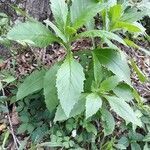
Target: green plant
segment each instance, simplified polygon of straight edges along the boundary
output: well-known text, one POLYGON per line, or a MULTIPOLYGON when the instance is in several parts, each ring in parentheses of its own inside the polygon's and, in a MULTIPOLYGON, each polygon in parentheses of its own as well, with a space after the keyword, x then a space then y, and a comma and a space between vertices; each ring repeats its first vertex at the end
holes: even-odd
POLYGON ((10 27, 9 25, 10 23, 9 17, 4 13, 0 13, 0 35, 2 35, 6 34, 10 27))
MULTIPOLYGON (((114 3, 112 5, 112 1, 104 2, 97 2, 93 0, 72 0, 72 3, 67 4, 64 0, 51 0, 51 7, 55 21, 55 23, 48 20, 43 21, 47 26, 47 27, 36 21, 28 21, 17 25, 8 32, 7 37, 10 40, 18 41, 20 43, 25 43, 32 46, 41 47, 45 47, 54 42, 56 42, 62 45, 66 51, 65 61, 54 64, 48 71, 45 69, 35 71, 28 77, 24 81, 18 88, 17 96, 17 100, 20 100, 34 93, 42 90, 44 94, 46 106, 54 119, 54 122, 66 120, 70 118, 75 117, 85 112, 85 117, 88 122, 92 121, 93 116, 100 119, 103 127, 104 137, 114 133, 115 125, 114 115, 111 114, 110 108, 118 115, 125 120, 126 124, 132 123, 135 129, 137 126, 142 127, 141 116, 139 117, 128 103, 132 103, 132 107, 138 105, 142 108, 143 102, 140 97, 131 84, 130 75, 130 70, 125 55, 112 41, 116 41, 126 46, 127 46, 127 42, 122 37, 118 36, 118 28, 120 33, 123 33, 119 30, 127 31, 132 33, 140 34, 144 33, 143 29, 139 23, 133 23, 141 18, 139 17, 135 19, 133 15, 132 18, 128 18, 130 14, 124 13, 123 5, 114 3), (84 54, 90 55, 93 59, 88 59, 86 64, 84 61, 80 63, 76 60, 74 58, 71 45, 75 40, 86 37, 91 38, 93 42, 93 49, 89 51, 85 51, 84 54), (103 29, 95 29, 88 24, 93 21, 93 17, 98 13, 101 14, 103 22, 103 29), (101 39, 100 44, 96 46, 94 40, 95 36, 101 39), (78 30, 84 26, 87 28, 87 31, 80 33, 78 30), (133 101, 134 97, 137 101, 137 103, 133 101), (50 27, 55 33, 55 34, 49 29, 50 27)), ((86 130, 91 131, 96 135, 97 133, 92 125, 90 127, 85 125, 86 130)), ((112 138, 112 142, 105 143, 104 147, 114 147, 114 141, 112 138)), ((24 129, 29 132, 30 132, 30 129, 24 129)), ((82 58, 84 56, 80 55, 78 56, 82 58)))
POLYGON ((11 44, 8 42, 10 41, 6 39, 4 35, 6 35, 8 31, 9 29, 10 31, 10 26, 11 22, 9 17, 4 13, 1 13, 0 11, 0 44, 2 44, 6 45, 11 44))

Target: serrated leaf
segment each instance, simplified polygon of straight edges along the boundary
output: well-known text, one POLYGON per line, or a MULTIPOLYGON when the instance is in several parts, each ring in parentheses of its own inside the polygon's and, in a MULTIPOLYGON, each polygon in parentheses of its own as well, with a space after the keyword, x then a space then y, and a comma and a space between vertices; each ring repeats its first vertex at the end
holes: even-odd
POLYGON ((131 8, 125 12, 122 16, 120 20, 124 22, 128 22, 133 23, 133 22, 141 20, 145 15, 145 11, 139 11, 135 8, 131 8))
POLYGON ((98 60, 98 59, 93 52, 93 56, 94 68, 94 76, 96 83, 98 83, 99 84, 103 78, 103 72, 102 67, 99 61, 98 60))
POLYGON ((101 113, 102 121, 104 122, 102 122, 104 130, 105 137, 106 136, 112 134, 115 128, 115 122, 114 118, 111 113, 107 110, 105 109, 101 109, 101 113))
MULTIPOLYGON (((70 114, 69 118, 74 117, 80 114, 85 110, 85 106, 86 98, 87 94, 82 94, 79 99, 79 100, 75 105, 70 114)), ((68 119, 68 118, 65 114, 61 106, 59 105, 57 108, 56 114, 55 115, 54 122, 59 121, 63 121, 68 119)))
POLYGON ((121 17, 122 13, 122 7, 119 3, 118 5, 114 5, 114 6, 110 8, 109 13, 109 17, 112 23, 116 22, 117 19, 118 21, 121 17))
POLYGON ((122 39, 116 34, 103 30, 89 30, 91 31, 86 31, 79 34, 74 38, 76 39, 86 37, 90 37, 91 38, 95 37, 99 37, 103 39, 105 39, 105 38, 117 41, 120 43, 121 43, 126 46, 126 44, 123 39, 122 39))
POLYGON ((102 92, 106 92, 107 90, 107 92, 112 90, 118 85, 120 81, 118 77, 116 76, 112 76, 103 81, 100 85, 100 91, 102 92))
POLYGON ((99 97, 100 96, 95 93, 92 93, 90 94, 86 97, 86 119, 88 119, 88 118, 93 116, 93 115, 97 113, 97 111, 101 108, 102 104, 102 99, 99 97))
POLYGON ((72 5, 70 9, 71 9, 71 16, 72 26, 76 29, 80 28, 81 27, 90 21, 94 16, 105 8, 107 7, 107 3, 95 3, 94 1, 90 0, 73 0, 73 1, 72 5))
POLYGON ((56 85, 56 75, 59 68, 59 66, 60 65, 56 64, 50 68, 46 73, 45 77, 44 78, 44 90, 45 102, 47 107, 50 112, 51 112, 55 109, 58 104, 57 90, 56 85))
POLYGON ((39 71, 34 71, 32 74, 25 78, 24 82, 19 86, 17 94, 17 100, 23 99, 25 97, 33 93, 42 89, 43 87, 43 83, 45 72, 46 71, 43 70, 39 71))
POLYGON ((119 84, 113 91, 117 96, 123 99, 127 102, 131 102, 134 98, 133 97, 132 90, 129 85, 122 83, 123 84, 119 84))
POLYGON ((62 31, 64 31, 66 25, 68 13, 68 7, 66 3, 65 4, 65 0, 50 0, 51 4, 51 8, 55 21, 58 28, 62 31))
POLYGON ((139 32, 137 33, 141 32, 141 29, 137 26, 131 23, 118 21, 119 22, 114 23, 116 24, 111 28, 111 32, 113 30, 122 29, 126 30, 130 32, 134 32, 132 33, 137 32, 139 32))
POLYGON ((116 96, 107 96, 106 98, 108 101, 112 109, 121 117, 126 121, 129 122, 131 122, 136 125, 141 126, 142 124, 140 120, 136 117, 136 115, 133 110, 123 99, 115 97, 116 96))
POLYGON ((61 66, 59 70, 58 71, 57 76, 56 85, 58 92, 58 97, 60 101, 61 106, 63 109, 67 117, 69 117, 71 111, 76 103, 78 102, 81 92, 83 92, 83 86, 85 78, 84 71, 83 73, 83 68, 77 61, 72 58, 67 58, 61 66))
POLYGON ((120 80, 122 80, 129 84, 130 85, 131 85, 130 76, 130 71, 129 67, 127 63, 127 61, 120 53, 115 50, 111 49, 96 49, 94 52, 101 64, 106 67, 106 68, 110 70, 120 78, 120 80))
POLYGON ((20 23, 15 26, 8 32, 7 37, 8 39, 16 41, 24 42, 30 45, 41 47, 45 47, 52 43, 52 42, 57 41, 57 39, 50 31, 50 30, 45 27, 45 26, 38 22, 28 22, 24 23, 20 23))

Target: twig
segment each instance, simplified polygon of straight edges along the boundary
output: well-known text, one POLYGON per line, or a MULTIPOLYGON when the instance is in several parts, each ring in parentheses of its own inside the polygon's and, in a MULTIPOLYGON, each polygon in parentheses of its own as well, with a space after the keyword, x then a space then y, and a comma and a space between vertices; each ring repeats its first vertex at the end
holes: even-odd
MULTIPOLYGON (((10 116, 9 111, 9 109, 7 115, 8 116, 8 120, 10 125, 10 131, 13 137, 14 143, 17 150, 19 149, 17 142, 16 136, 15 136, 13 127, 10 116)), ((8 105, 6 101, 5 103, 7 108, 8 109, 8 105)))
MULTIPOLYGON (((10 129, 9 129, 11 134, 12 134, 13 137, 14 143, 17 150, 20 149, 18 147, 19 142, 18 142, 18 144, 17 144, 17 139, 14 133, 13 126, 11 121, 11 118, 10 118, 10 113, 9 113, 8 105, 6 101, 5 104, 7 108, 7 116, 8 116, 8 120, 10 125, 10 129)), ((5 93, 4 89, 2 88, 2 94, 3 94, 3 96, 6 96, 5 93)), ((18 141, 19 141, 19 140, 18 141)))

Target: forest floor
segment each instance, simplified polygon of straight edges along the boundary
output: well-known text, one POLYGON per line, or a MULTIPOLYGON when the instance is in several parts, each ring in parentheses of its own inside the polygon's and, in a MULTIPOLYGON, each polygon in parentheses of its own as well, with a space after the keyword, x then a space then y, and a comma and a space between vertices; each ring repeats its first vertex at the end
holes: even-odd
MULTIPOLYGON (((28 49, 24 49, 22 50, 18 45, 14 45, 16 46, 10 49, 14 51, 11 51, 1 45, 0 48, 0 57, 1 55, 0 69, 3 73, 3 71, 11 72, 15 77, 15 78, 20 79, 25 76, 27 76, 37 68, 43 66, 47 68, 48 68, 57 61, 59 61, 63 59, 65 55, 65 52, 63 48, 56 44, 54 44, 45 49, 33 48, 28 49)), ((136 49, 125 47, 121 45, 120 44, 120 48, 127 54, 128 59, 132 58, 135 61, 138 66, 147 77, 150 77, 150 57, 148 56, 136 49)), ((11 127, 10 129, 15 133, 17 132, 17 128, 18 128, 20 124, 20 120, 18 114, 16 110, 16 105, 6 104, 9 109, 9 115, 6 113, 0 114, 0 134, 2 134, 5 130, 7 127, 7 125, 11 127)), ((131 73, 131 76, 132 82, 134 86, 138 91, 143 98, 145 98, 146 102, 146 103, 150 104, 150 84, 149 82, 143 83, 140 82, 136 74, 131 68, 132 75, 131 73)), ((79 49, 86 50, 90 48, 92 44, 90 43, 92 42, 87 39, 83 40, 82 40, 75 42, 72 46, 74 52, 78 51, 79 49)), ((142 40, 141 41, 137 41, 139 45, 146 49, 150 48, 150 43, 142 40)), ((14 140, 10 139, 10 143, 9 143, 8 147, 13 150, 14 142, 14 140)), ((14 87, 9 86, 7 87, 5 92, 9 95, 9 91, 14 87)), ((21 138, 26 138, 21 136, 19 140, 21 140, 21 138)))
MULTIPOLYGON (((54 44, 44 49, 34 48, 24 48, 17 44, 14 44, 12 47, 8 48, 1 45, 0 46, 0 72, 11 73, 16 79, 20 79, 23 77, 27 76, 33 72, 36 68, 40 68, 43 66, 46 68, 50 68, 54 63, 63 59, 65 55, 65 53, 64 49, 57 44, 54 44)), ((150 78, 150 56, 147 55, 137 49, 131 48, 126 47, 122 45, 119 45, 120 49, 126 53, 128 58, 129 59, 133 59, 144 74, 149 78, 150 78)), ((8 103, 8 104, 4 105, 9 108, 9 114, 7 113, 0 113, 0 136, 1 136, 4 130, 9 127, 10 131, 16 133, 17 128, 20 124, 20 120, 17 113, 15 104, 8 103)), ((132 75, 131 73, 131 77, 133 85, 144 99, 146 100, 146 103, 150 104, 150 82, 141 83, 138 78, 135 72, 131 69, 132 75)), ((72 48, 75 53, 79 50, 85 50, 89 49, 92 45, 91 41, 87 39, 83 40, 80 40, 74 43, 73 42, 72 48)), ((149 42, 144 39, 139 40, 135 41, 138 45, 146 49, 150 49, 150 42, 149 42)), ((9 92, 13 87, 8 85, 8 86, 5 90, 5 94, 9 95, 11 93, 9 92)), ((9 142, 8 147, 13 150, 14 142, 14 140, 10 139, 10 144, 9 142)), ((19 137, 24 138, 24 135, 19 137)), ((78 59, 76 56, 74 58, 78 59)))

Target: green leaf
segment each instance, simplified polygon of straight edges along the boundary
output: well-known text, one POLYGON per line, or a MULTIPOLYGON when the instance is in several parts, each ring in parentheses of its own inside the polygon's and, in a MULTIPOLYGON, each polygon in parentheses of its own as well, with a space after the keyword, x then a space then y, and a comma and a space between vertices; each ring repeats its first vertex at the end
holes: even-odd
POLYGON ((101 14, 102 14, 102 19, 104 26, 103 24, 103 29, 107 31, 109 31, 110 19, 109 21, 108 12, 108 6, 107 8, 103 10, 101 14))
POLYGON ((19 86, 17 94, 17 100, 23 99, 25 97, 33 93, 42 89, 43 87, 43 81, 45 73, 45 71, 43 70, 39 71, 34 71, 30 76, 26 77, 26 78, 23 83, 19 86))
POLYGON ((134 70, 138 76, 139 80, 143 83, 147 81, 148 79, 147 78, 142 72, 136 64, 132 58, 130 62, 131 62, 131 65, 134 70))
POLYGON ((87 22, 85 26, 86 26, 87 30, 93 30, 95 27, 95 19, 93 18, 88 22, 87 22))
POLYGON ((8 83, 6 84, 8 84, 16 80, 13 76, 9 76, 5 78, 1 81, 8 83))
POLYGON ((47 19, 47 20, 44 21, 47 25, 51 27, 59 38, 61 38, 66 44, 67 42, 67 40, 65 36, 57 27, 58 26, 55 26, 52 22, 47 19))
POLYGON ((71 112, 69 117, 66 116, 61 106, 59 105, 57 108, 56 114, 55 115, 54 122, 59 121, 63 121, 68 119, 69 118, 74 117, 80 114, 85 110, 85 106, 86 98, 87 94, 81 94, 81 95, 78 102, 77 102, 71 112))
POLYGON ((45 27, 45 26, 38 22, 28 22, 24 23, 20 23, 15 26, 8 32, 7 37, 8 39, 16 41, 22 42, 35 46, 41 47, 45 47, 47 46, 53 42, 57 41, 58 40, 50 31, 50 30, 45 27))
POLYGON ((130 85, 131 85, 130 76, 130 70, 126 60, 123 55, 122 55, 118 52, 112 49, 96 49, 94 52, 101 64, 110 70, 120 78, 120 80, 122 80, 129 84, 130 85))
POLYGON ((70 9, 71 9, 71 16, 72 26, 76 29, 80 28, 81 27, 90 21, 94 16, 105 8, 107 7, 107 3, 95 3, 94 1, 90 0, 73 0, 73 1, 72 5, 70 9))
POLYGON ((63 109, 62 108, 60 104, 57 108, 55 115, 54 122, 67 120, 69 117, 66 116, 63 109))
POLYGON ((97 135, 97 128, 95 127, 96 126, 91 123, 88 123, 85 128, 86 128, 87 132, 91 133, 95 133, 93 134, 97 135))
POLYGON ((134 48, 137 48, 138 50, 139 46, 132 41, 126 38, 123 40, 127 43, 126 44, 134 48))
POLYGON ((118 85, 120 81, 118 77, 116 76, 112 76, 108 78, 101 83, 100 87, 100 91, 102 92, 106 92, 107 90, 107 92, 112 90, 118 85))
POLYGON ((102 99, 99 97, 100 96, 95 93, 93 93, 89 94, 86 98, 86 119, 87 119, 97 113, 97 111, 101 108, 102 104, 102 99))
MULTIPOLYGON (((143 34, 144 36, 146 29, 142 24, 138 22, 135 22, 132 24, 140 29, 140 34, 143 34)), ((137 36, 139 34, 138 32, 137 36)))
POLYGON ((56 64, 54 66, 49 69, 46 73, 46 74, 44 78, 44 90, 45 102, 47 107, 50 112, 51 112, 55 109, 58 104, 57 90, 56 85, 56 75, 59 68, 59 66, 60 65, 56 64))
POLYGON ((136 117, 136 115, 132 109, 123 99, 115 97, 116 96, 107 96, 106 98, 108 101, 112 109, 121 117, 126 121, 129 122, 131 122, 136 125, 141 126, 142 126, 142 124, 140 120, 136 117))
POLYGON ((68 7, 66 2, 65 4, 65 0, 50 0, 51 4, 51 8, 55 21, 58 28, 62 31, 64 31, 66 25, 68 13, 68 7))
POLYGON ((124 83, 120 84, 112 91, 118 96, 118 97, 123 99, 127 102, 131 102, 134 98, 132 92, 132 90, 130 86, 124 83))
POLYGON ((96 83, 100 84, 100 83, 103 78, 103 74, 102 71, 103 73, 102 67, 100 63, 94 53, 93 52, 93 56, 94 68, 94 76, 96 83))
POLYGON ((139 144, 135 142, 134 142, 132 143, 131 144, 131 150, 141 150, 141 148, 139 144))
POLYGON ((61 66, 59 70, 58 71, 57 76, 56 85, 58 92, 58 97, 60 101, 61 106, 63 109, 67 117, 69 117, 71 111, 76 103, 78 102, 81 92, 83 92, 83 86, 85 78, 85 77, 82 66, 75 60, 71 58, 67 58, 61 66))
POLYGON ((111 31, 114 30, 118 29, 122 29, 126 30, 130 32, 141 32, 141 29, 137 26, 131 23, 118 21, 118 23, 117 21, 113 27, 112 25, 111 31))
POLYGON ((130 132, 129 131, 128 136, 131 141, 135 141, 139 142, 143 140, 144 136, 141 134, 137 132, 130 132))
POLYGON ((149 133, 144 137, 143 141, 146 142, 150 142, 150 133, 149 133))
POLYGON ((128 11, 123 14, 120 20, 124 22, 128 22, 133 23, 133 22, 141 20, 145 15, 145 11, 139 11, 136 9, 132 8, 131 7, 128 11))
POLYGON ((103 143, 101 150, 114 150, 114 143, 112 138, 111 141, 107 141, 104 145, 103 143))
POLYGON ((17 133, 20 134, 24 133, 27 129, 28 127, 28 123, 24 123, 22 124, 21 124, 17 130, 17 133))
POLYGON ((67 34, 71 36, 72 35, 76 33, 78 31, 72 27, 68 26, 67 26, 65 31, 66 33, 67 34))
POLYGON ((119 3, 118 5, 114 5, 114 6, 110 8, 109 13, 109 17, 112 23, 113 23, 120 19, 122 14, 122 7, 119 3))
POLYGON ((11 45, 10 39, 9 41, 7 38, 5 38, 0 36, 0 44, 6 46, 6 47, 10 47, 11 45))
POLYGON ((95 37, 99 37, 103 39, 105 39, 105 38, 117 41, 120 43, 121 43, 126 46, 126 44, 123 39, 122 39, 117 35, 113 33, 103 30, 89 30, 91 31, 86 31, 81 33, 77 35, 76 35, 75 39, 86 37, 92 38, 95 37))
POLYGON ((123 136, 118 140, 118 144, 125 145, 123 146, 128 147, 129 145, 129 139, 127 137, 123 136))
POLYGON ((122 144, 116 144, 114 145, 117 149, 122 150, 126 150, 127 148, 122 144))
POLYGON ((135 99, 138 103, 139 104, 143 104, 143 99, 137 91, 136 89, 133 89, 133 95, 135 99))
POLYGON ((115 122, 114 118, 111 113, 107 110, 105 109, 101 109, 101 113, 102 121, 104 122, 102 122, 104 130, 103 129, 105 136, 112 134, 115 128, 115 122))
POLYGON ((144 146, 143 150, 149 150, 150 148, 148 145, 148 144, 147 142, 144 146))

